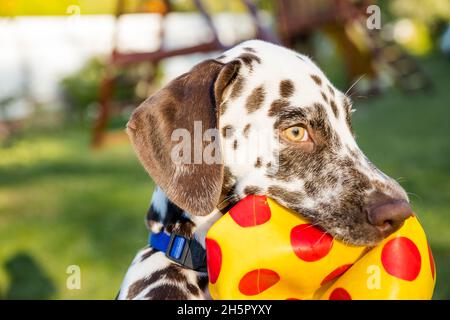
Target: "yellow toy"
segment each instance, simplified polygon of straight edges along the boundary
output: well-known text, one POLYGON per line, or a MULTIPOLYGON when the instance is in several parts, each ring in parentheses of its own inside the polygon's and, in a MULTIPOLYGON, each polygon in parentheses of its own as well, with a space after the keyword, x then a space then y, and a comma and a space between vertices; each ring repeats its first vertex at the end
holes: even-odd
POLYGON ((209 287, 212 299, 387 299, 431 299, 435 282, 435 270, 433 258, 424 231, 415 217, 409 218, 401 229, 391 235, 374 248, 358 247, 347 245, 334 239, 330 235, 311 225, 297 214, 264 196, 251 195, 242 200, 212 226, 206 237, 207 260, 210 282, 209 287))

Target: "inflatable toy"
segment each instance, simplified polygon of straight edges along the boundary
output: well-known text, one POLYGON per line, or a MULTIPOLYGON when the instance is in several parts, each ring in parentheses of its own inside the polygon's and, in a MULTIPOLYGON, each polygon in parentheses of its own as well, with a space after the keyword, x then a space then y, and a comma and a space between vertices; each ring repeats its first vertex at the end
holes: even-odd
POLYGON ((375 247, 360 247, 344 244, 310 223, 299 215, 264 196, 250 195, 239 202, 214 224, 208 232, 206 237, 207 263, 210 282, 209 289, 213 299, 324 299, 329 300, 374 299, 431 299, 436 279, 433 257, 423 229, 415 216, 407 219, 402 227, 375 247))

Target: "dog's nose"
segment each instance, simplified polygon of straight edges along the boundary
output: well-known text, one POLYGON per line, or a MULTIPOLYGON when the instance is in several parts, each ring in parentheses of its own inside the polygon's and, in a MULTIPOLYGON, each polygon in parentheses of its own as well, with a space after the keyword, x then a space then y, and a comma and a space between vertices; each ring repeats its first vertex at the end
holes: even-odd
POLYGON ((394 199, 371 207, 367 209, 367 214, 369 222, 380 230, 384 237, 386 237, 397 230, 402 226, 404 221, 408 218, 413 215, 412 210, 408 202, 403 199, 399 200, 394 199))

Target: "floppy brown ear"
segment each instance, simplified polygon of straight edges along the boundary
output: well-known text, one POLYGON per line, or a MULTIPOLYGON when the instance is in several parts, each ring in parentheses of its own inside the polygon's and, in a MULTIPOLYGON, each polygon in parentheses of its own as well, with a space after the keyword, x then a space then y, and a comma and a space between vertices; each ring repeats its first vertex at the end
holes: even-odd
MULTIPOLYGON (((137 155, 144 167, 156 183, 166 194, 171 201, 184 210, 196 215, 208 215, 218 203, 221 193, 223 178, 223 165, 220 153, 220 146, 219 135, 215 135, 212 142, 202 140, 205 130, 218 128, 218 109, 223 91, 232 82, 239 68, 240 63, 233 62, 225 65, 215 60, 208 60, 197 65, 190 71, 177 78, 149 98, 136 109, 127 125, 127 131, 137 155), (174 140, 172 135, 175 131, 183 133, 190 133, 191 140, 182 142, 187 143, 191 154, 182 154, 183 159, 188 161, 173 161, 173 149, 179 147, 179 139, 174 140), (193 152, 202 152, 207 146, 220 154, 215 154, 215 159, 220 159, 211 163, 206 163, 203 158, 199 161, 198 155, 193 152), (194 145, 194 124, 197 120, 201 123, 200 144, 194 145)), ((200 123, 196 123, 197 131, 200 123)))

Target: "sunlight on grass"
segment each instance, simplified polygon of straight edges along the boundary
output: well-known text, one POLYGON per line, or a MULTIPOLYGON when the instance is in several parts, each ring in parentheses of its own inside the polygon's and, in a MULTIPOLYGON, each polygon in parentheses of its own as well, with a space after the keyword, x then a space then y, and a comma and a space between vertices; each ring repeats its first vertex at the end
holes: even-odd
POLYGON ((13 166, 32 166, 44 161, 55 161, 53 160, 68 158, 73 155, 76 150, 70 148, 63 140, 45 139, 46 138, 36 139, 31 138, 28 140, 21 140, 16 143, 11 148, 0 149, 0 167, 13 166))
POLYGON ((1 150, 0 156, 6 155, 0 166, 0 244, 0 297, 6 296, 11 284, 11 276, 5 269, 8 261, 27 261, 48 278, 55 290, 49 291, 49 295, 36 298, 90 298, 109 299, 114 298, 126 269, 137 250, 145 244, 147 233, 143 221, 153 185, 149 177, 138 163, 129 145, 123 145, 98 151, 91 150, 88 145, 88 133, 77 130, 67 130, 48 134, 31 134, 20 139, 10 148, 1 150), (65 286, 67 265, 80 265, 82 274, 82 290, 67 290, 65 286), (20 253, 22 260, 14 258, 20 253))

